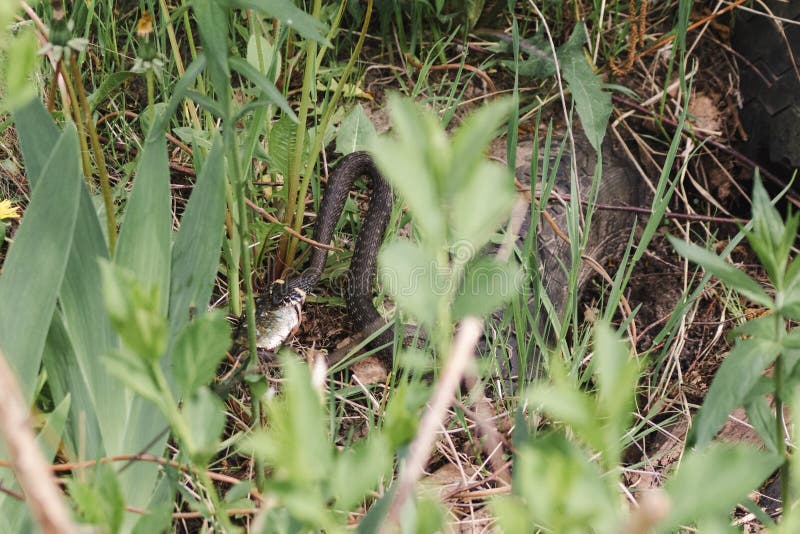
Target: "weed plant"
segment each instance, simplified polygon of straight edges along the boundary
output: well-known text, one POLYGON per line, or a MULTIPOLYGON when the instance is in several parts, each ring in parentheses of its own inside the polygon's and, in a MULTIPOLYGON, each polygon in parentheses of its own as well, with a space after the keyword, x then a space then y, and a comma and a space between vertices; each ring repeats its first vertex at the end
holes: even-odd
MULTIPOLYGON (((6 2, 0 5, 4 130, 14 127, 30 191, 21 224, 11 223, 0 282, 0 355, 8 361, 36 420, 42 452, 70 474, 61 477, 75 520, 111 532, 183 530, 287 532, 374 532, 397 525, 405 531, 437 532, 452 518, 440 501, 416 486, 440 429, 450 443, 460 438, 488 491, 493 525, 505 532, 672 532, 689 525, 701 531, 730 531, 730 511, 740 502, 778 532, 795 532, 798 467, 792 456, 798 438, 783 413, 800 410, 796 366, 800 263, 791 254, 800 216, 782 220, 757 181, 753 198, 753 220, 720 256, 673 238, 674 248, 708 272, 654 337, 653 348, 637 356, 621 335, 637 311, 611 326, 635 269, 658 232, 690 158, 680 160, 692 80, 686 73, 688 0, 660 9, 658 17, 673 16, 674 51, 665 69, 680 76, 678 130, 669 135, 647 222, 630 240, 594 326, 582 325, 575 267, 569 275, 570 300, 559 315, 543 290, 535 231, 518 241, 509 214, 516 199, 512 178, 520 126, 535 117, 530 216, 533 226, 540 220, 560 165, 575 169, 569 132, 578 121, 595 150, 602 145, 612 113, 610 90, 594 67, 626 53, 630 23, 622 2, 497 2, 306 2, 307 12, 288 0, 197 0, 190 2, 106 3, 42 4, 11 28, 17 8, 6 2), (395 367, 386 383, 362 384, 348 370, 367 341, 329 370, 306 366, 288 351, 279 355, 281 381, 260 372, 253 333, 255 287, 299 267, 308 248, 298 237, 325 188, 318 178, 333 146, 338 154, 369 149, 398 195, 390 232, 403 228, 405 237, 390 239, 379 255, 381 288, 394 304, 395 367), (742 325, 731 334, 736 341, 695 418, 681 465, 664 475, 663 489, 632 495, 622 491, 628 448, 649 434, 657 410, 635 419, 647 382, 659 376, 683 315, 711 276, 770 312, 742 325), (392 132, 379 136, 357 98, 366 97, 364 51, 369 47, 408 69, 391 68, 398 93, 387 98, 392 132), (743 405, 767 449, 715 443, 713 438, 732 410, 743 405), (747 497, 776 469, 780 469, 785 516, 778 526, 747 497), (514 337, 488 336, 482 350, 496 358, 520 356, 523 373, 513 384, 496 378, 502 364, 474 360, 465 337, 514 330, 514 337), (721 258, 745 236, 770 277, 773 293, 721 258), (510 77, 508 95, 463 115, 472 88, 487 74, 510 77), (221 310, 209 309, 213 297, 248 326, 247 359, 226 358, 232 331, 221 310), (513 418, 512 447, 491 447, 495 419, 513 418), (471 30, 496 39, 493 56, 469 57, 471 30), (544 105, 555 102, 566 136, 555 135, 552 122, 539 142, 544 105), (485 149, 498 136, 506 136, 508 167, 487 160, 485 149), (428 334, 421 347, 402 346, 406 321, 421 325, 428 334), (211 388, 216 376, 232 364, 242 381, 211 388), (498 242, 511 259, 487 253, 498 242), (36 37, 48 35, 42 62, 36 37), (534 89, 548 92, 536 101, 525 96, 534 89), (256 221, 250 204, 268 215, 256 221), (504 23, 481 28, 492 16, 504 23)), ((571 265, 580 264, 603 171, 599 149, 587 207, 575 195, 567 204, 571 265)), ((2 477, 0 532, 33 532, 35 514, 13 477, 2 477)), ((357 207, 352 204, 343 227, 358 229, 357 207)), ((344 256, 332 257, 333 272, 344 256)))

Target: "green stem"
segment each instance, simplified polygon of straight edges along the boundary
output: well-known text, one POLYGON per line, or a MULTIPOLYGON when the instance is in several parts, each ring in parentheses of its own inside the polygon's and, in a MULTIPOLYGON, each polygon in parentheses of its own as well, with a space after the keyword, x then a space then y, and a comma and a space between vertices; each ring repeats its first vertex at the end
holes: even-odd
MULTIPOLYGON (((180 49, 176 37, 174 27, 169 14, 169 10, 165 0, 160 0, 160 5, 165 21, 168 36, 173 55, 179 75, 183 76, 185 72, 185 68, 180 53, 180 49)), ((190 100, 186 99, 184 102, 184 112, 190 116, 193 125, 196 129, 200 129, 200 122, 196 111, 190 100)))
MULTIPOLYGON (((315 63, 317 47, 316 41, 307 38, 305 45, 305 65, 300 106, 298 112, 298 122, 296 130, 293 157, 289 164, 286 221, 287 225, 294 226, 297 220, 302 221, 304 212, 304 194, 301 198, 300 174, 305 170, 304 183, 312 171, 313 165, 309 166, 303 164, 305 138, 307 130, 307 124, 308 113, 311 106, 311 93, 315 83, 315 63)), ((293 263, 296 244, 294 239, 285 234, 279 245, 278 257, 279 261, 284 267, 293 263)), ((318 19, 321 8, 321 0, 315 0, 312 15, 318 19)))
MULTIPOLYGON (((236 197, 238 216, 238 227, 241 246, 241 256, 246 292, 245 308, 247 327, 247 335, 249 355, 249 367, 255 367, 258 362, 258 356, 256 340, 255 305, 252 283, 252 263, 248 224, 248 213, 245 200, 246 187, 241 167, 241 159, 238 146, 234 137, 232 124, 226 122, 225 127, 226 145, 231 152, 232 168, 232 181, 236 197)), ((261 408, 260 399, 251 388, 252 415, 253 425, 261 426, 261 408)), ((257 482, 260 488, 265 488, 264 469, 261 460, 256 460, 257 482)))
POLYGON ((229 221, 226 217, 226 230, 228 230, 229 235, 224 247, 229 253, 230 261, 228 264, 228 274, 229 304, 230 312, 234 315, 239 317, 242 313, 239 282, 239 267, 241 255, 241 243, 239 237, 239 219, 236 208, 238 205, 234 200, 233 188, 228 177, 225 185, 226 203, 228 207, 228 214, 230 217, 230 227, 228 228, 229 221))
MULTIPOLYGON (((364 43, 372 12, 373 0, 368 0, 363 23, 359 38, 334 92, 322 115, 308 160, 310 162, 316 161, 321 151, 324 134, 332 117, 341 94, 359 56, 364 43)), ((313 170, 309 168, 303 178, 297 193, 297 198, 302 199, 306 196, 313 170)), ((289 245, 285 258, 285 265, 291 264, 295 256, 298 240, 292 237, 288 240, 289 245)), ((293 227, 295 231, 299 232, 302 226, 304 209, 300 208, 292 211, 286 211, 288 215, 296 212, 293 227)), ((290 199, 294 198, 290 191, 290 199)))
MULTIPOLYGON (((81 122, 85 122, 89 135, 98 171, 100 184, 105 207, 109 250, 112 258, 114 254, 117 234, 117 229, 115 217, 115 209, 110 184, 110 179, 102 147, 99 140, 94 121, 91 115, 91 110, 85 90, 82 83, 76 83, 78 97, 80 106, 83 112, 80 118, 81 122)), ((80 80, 80 73, 78 68, 76 55, 74 54, 70 63, 74 80, 80 80)))
POLYGON ((64 65, 63 60, 58 63, 58 67, 65 82, 72 109, 71 117, 72 116, 78 132, 79 142, 84 176, 90 181, 92 174, 88 145, 86 139, 86 134, 81 116, 79 105, 72 79, 64 65))
POLYGON ((245 299, 245 308, 248 331, 248 346, 250 353, 250 365, 256 365, 258 357, 256 343, 255 306, 252 283, 252 262, 249 238, 248 219, 245 198, 245 186, 242 176, 239 149, 232 131, 233 124, 225 124, 226 145, 231 154, 231 167, 233 175, 231 181, 234 186, 234 192, 237 204, 239 237, 241 245, 241 260, 246 291, 245 299))
POLYGON ((150 126, 148 130, 152 127, 155 122, 155 107, 154 109, 155 99, 154 85, 153 74, 152 69, 148 69, 146 73, 147 93, 149 110, 150 120, 150 126))

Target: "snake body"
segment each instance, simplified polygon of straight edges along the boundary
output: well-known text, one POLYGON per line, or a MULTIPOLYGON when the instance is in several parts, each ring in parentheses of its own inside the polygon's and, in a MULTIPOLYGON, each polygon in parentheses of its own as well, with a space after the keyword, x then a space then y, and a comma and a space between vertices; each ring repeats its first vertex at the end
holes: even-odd
MULTIPOLYGON (((368 208, 349 268, 344 291, 348 311, 356 331, 363 332, 381 321, 381 316, 374 306, 372 295, 376 274, 377 253, 381 245, 392 209, 393 194, 389 185, 379 172, 370 155, 364 152, 356 152, 344 157, 329 178, 314 230, 314 241, 329 245, 349 193, 356 179, 363 176, 369 180, 370 199, 368 208)), ((327 257, 327 250, 314 247, 308 268, 299 275, 274 284, 259 310, 259 347, 272 349, 281 343, 300 319, 299 307, 307 293, 311 293, 319 282, 327 257)), ((568 274, 570 267, 570 244, 564 240, 567 230, 567 214, 565 205, 554 202, 547 206, 549 224, 539 221, 539 264, 544 280, 544 286, 557 313, 562 316, 568 298, 568 274)), ((620 253, 620 248, 626 243, 635 220, 632 214, 621 212, 598 211, 593 218, 585 255, 599 264, 620 253)), ((641 199, 640 182, 627 163, 616 156, 608 141, 603 148, 603 174, 597 197, 598 204, 639 205, 641 199)), ((578 181, 584 199, 590 188, 595 162, 595 152, 583 136, 578 135, 575 140, 578 181)), ((555 193, 568 194, 572 190, 569 169, 570 158, 565 154, 558 168, 554 188, 555 193)), ((578 293, 593 273, 587 262, 581 262, 578 275, 578 293)), ((384 345, 392 340, 392 332, 386 331, 372 343, 384 345)), ((528 220, 522 231, 531 226, 528 220)))
MULTIPOLYGON (((329 244, 350 192, 356 180, 361 177, 368 178, 370 191, 369 206, 356 241, 356 245, 344 285, 344 295, 351 320, 356 331, 363 331, 380 320, 381 316, 372 302, 372 290, 376 279, 377 254, 382 242, 392 210, 393 198, 391 187, 378 170, 371 156, 365 152, 354 152, 344 157, 329 177, 314 229, 313 239, 318 243, 329 244)), ((306 294, 312 292, 319 282, 326 262, 328 251, 322 248, 315 247, 311 254, 309 267, 299 275, 273 284, 267 299, 259 306, 257 321, 259 348, 274 350, 276 339, 288 336, 287 325, 293 323, 295 316, 286 312, 288 308, 302 302, 306 294)), ((372 343, 384 344, 392 340, 391 332, 386 331, 372 343)))

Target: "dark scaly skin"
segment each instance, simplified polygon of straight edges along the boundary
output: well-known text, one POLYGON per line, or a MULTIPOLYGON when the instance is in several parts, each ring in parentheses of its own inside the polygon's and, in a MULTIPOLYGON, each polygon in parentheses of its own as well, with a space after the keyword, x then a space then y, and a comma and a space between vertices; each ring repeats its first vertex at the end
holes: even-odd
MULTIPOLYGON (((375 281, 378 251, 382 243, 391 213, 393 200, 391 188, 378 170, 369 154, 365 152, 355 152, 343 158, 329 178, 315 226, 313 240, 327 245, 331 242, 333 233, 354 183, 360 177, 366 177, 369 181, 370 198, 369 207, 364 219, 344 286, 344 294, 349 314, 356 330, 363 331, 377 322, 382 318, 372 302, 372 290, 375 281)), ((297 288, 311 294, 319 281, 325 265, 328 251, 321 248, 313 248, 309 266, 301 275, 290 278, 278 288, 273 290, 271 298, 273 306, 281 306, 288 293, 297 288)), ((382 345, 392 341, 392 333, 386 331, 372 343, 382 345)))
MULTIPOLYGON (((538 224, 539 254, 544 286, 557 314, 562 318, 568 298, 568 279, 571 262, 570 244, 560 238, 550 224, 542 218, 538 224)), ((629 238, 637 216, 631 212, 595 210, 591 222, 587 243, 583 254, 601 264, 620 255, 629 238)), ((603 144, 603 168, 596 203, 619 206, 640 206, 644 194, 642 182, 627 162, 616 156, 608 137, 603 144)), ((589 195, 596 162, 596 153, 586 138, 575 132, 577 174, 583 200, 589 195)), ((569 168, 571 163, 569 153, 565 151, 556 174, 554 193, 569 194, 571 189, 569 168)), ((547 211, 563 234, 568 235, 566 207, 558 202, 550 202, 547 211)), ((596 273, 584 260, 579 267, 577 288, 579 294, 584 285, 596 273)))
MULTIPOLYGON (((356 152, 345 157, 330 176, 314 230, 314 241, 328 245, 355 180, 363 176, 370 180, 370 201, 349 269, 344 291, 349 313, 355 328, 359 332, 375 327, 382 320, 372 301, 377 257, 392 209, 392 189, 378 171, 371 157, 366 152, 356 152)), ((568 270, 570 266, 570 248, 544 220, 538 225, 540 266, 543 271, 545 288, 557 313, 562 317, 568 296, 568 270)), ((592 220, 589 239, 584 254, 601 264, 619 253, 627 241, 635 220, 634 214, 620 212, 596 211, 592 220)), ((642 197, 640 181, 627 163, 615 155, 608 140, 603 147, 603 175, 597 199, 597 203, 638 206, 642 197)), ((327 257, 327 249, 314 248, 309 267, 301 274, 273 287, 268 300, 273 308, 285 305, 297 288, 311 294, 320 279, 327 257)), ((595 162, 594 150, 583 136, 575 135, 578 177, 583 198, 589 193, 595 162)), ((570 193, 569 154, 565 152, 558 169, 554 190, 563 194, 570 193)), ((566 209, 553 201, 546 209, 563 233, 567 234, 566 209)), ((583 261, 579 270, 577 290, 579 294, 594 271, 583 261)), ((392 333, 387 330, 372 343, 383 346, 393 341, 392 333)), ((526 221, 523 232, 527 232, 531 222, 526 221)))

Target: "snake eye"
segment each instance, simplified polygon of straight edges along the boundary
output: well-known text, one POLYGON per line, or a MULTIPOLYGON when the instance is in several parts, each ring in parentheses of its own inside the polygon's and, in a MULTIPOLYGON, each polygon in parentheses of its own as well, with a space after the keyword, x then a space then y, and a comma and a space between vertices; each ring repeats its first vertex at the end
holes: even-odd
POLYGON ((305 300, 306 296, 306 292, 299 288, 295 287, 290 289, 288 293, 284 299, 284 304, 303 304, 305 300))
POLYGON ((291 284, 287 284, 284 280, 278 279, 273 282, 270 288, 269 295, 270 305, 275 308, 296 304, 302 304, 305 300, 306 296, 306 292, 302 289, 291 284))

